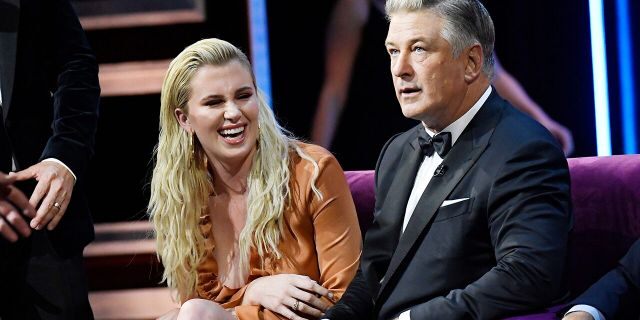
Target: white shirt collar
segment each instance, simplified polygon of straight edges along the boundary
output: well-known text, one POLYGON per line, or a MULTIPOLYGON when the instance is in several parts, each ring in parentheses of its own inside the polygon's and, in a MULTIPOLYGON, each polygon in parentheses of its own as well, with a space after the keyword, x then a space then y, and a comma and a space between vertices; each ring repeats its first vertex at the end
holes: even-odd
MULTIPOLYGON (((451 132, 451 145, 454 145, 457 140, 468 125, 477 113, 481 108, 488 98, 492 91, 492 87, 488 85, 488 87, 483 94, 471 108, 464 114, 448 126, 441 131, 444 132, 451 132)), ((437 133, 425 127, 425 129, 428 135, 433 137, 437 133)))

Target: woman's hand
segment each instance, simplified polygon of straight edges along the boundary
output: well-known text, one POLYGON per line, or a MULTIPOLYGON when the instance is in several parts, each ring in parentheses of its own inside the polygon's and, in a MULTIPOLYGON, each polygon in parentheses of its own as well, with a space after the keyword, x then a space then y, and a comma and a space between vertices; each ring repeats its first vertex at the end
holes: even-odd
POLYGON ((320 318, 331 305, 323 300, 319 296, 324 296, 332 300, 333 294, 321 286, 315 281, 306 276, 291 274, 278 274, 280 275, 267 276, 259 278, 251 282, 246 290, 242 305, 261 305, 267 309, 280 314, 292 320, 304 320, 298 314, 308 315, 312 318, 320 318))
POLYGON ((561 145, 565 156, 569 156, 573 152, 574 146, 573 138, 570 130, 550 118, 546 117, 547 118, 539 120, 539 121, 543 126, 547 128, 558 141, 561 145))

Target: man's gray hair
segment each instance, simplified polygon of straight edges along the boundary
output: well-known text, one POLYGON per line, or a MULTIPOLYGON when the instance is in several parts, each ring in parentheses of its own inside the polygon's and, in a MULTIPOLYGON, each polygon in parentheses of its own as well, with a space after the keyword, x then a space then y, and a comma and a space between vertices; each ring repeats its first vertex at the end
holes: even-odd
POLYGON ((427 9, 441 17, 444 21, 443 29, 441 36, 452 45, 453 56, 458 57, 464 49, 476 44, 480 44, 484 56, 483 67, 483 71, 490 79, 493 75, 495 61, 493 52, 495 40, 495 32, 493 22, 486 8, 477 0, 387 0, 385 7, 386 14, 388 18, 395 13, 405 11, 412 12, 427 9))

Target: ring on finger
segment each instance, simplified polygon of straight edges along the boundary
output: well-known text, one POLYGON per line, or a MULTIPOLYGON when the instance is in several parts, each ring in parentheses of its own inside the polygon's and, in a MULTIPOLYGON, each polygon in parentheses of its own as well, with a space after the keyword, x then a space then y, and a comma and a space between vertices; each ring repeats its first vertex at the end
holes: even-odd
POLYGON ((54 208, 59 210, 61 208, 61 204, 58 202, 54 202, 53 207, 54 208))
POLYGON ((295 301, 293 305, 293 309, 296 311, 298 311, 299 304, 299 300, 295 299, 295 301))

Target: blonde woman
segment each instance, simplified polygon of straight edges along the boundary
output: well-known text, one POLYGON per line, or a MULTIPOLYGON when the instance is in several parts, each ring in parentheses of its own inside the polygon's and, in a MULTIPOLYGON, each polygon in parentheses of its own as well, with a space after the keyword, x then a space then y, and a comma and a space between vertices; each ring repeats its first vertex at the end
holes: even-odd
POLYGON ((361 247, 361 237, 353 202, 341 168, 333 156, 321 147, 302 143, 288 136, 278 123, 256 87, 250 63, 245 55, 230 43, 216 39, 206 39, 189 46, 173 60, 165 78, 161 95, 160 135, 156 153, 149 213, 155 228, 159 256, 165 268, 164 277, 182 303, 181 308, 165 315, 162 319, 316 319, 340 297, 356 273, 361 247))

